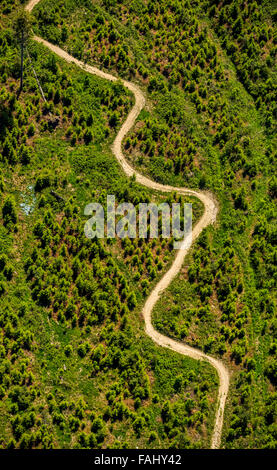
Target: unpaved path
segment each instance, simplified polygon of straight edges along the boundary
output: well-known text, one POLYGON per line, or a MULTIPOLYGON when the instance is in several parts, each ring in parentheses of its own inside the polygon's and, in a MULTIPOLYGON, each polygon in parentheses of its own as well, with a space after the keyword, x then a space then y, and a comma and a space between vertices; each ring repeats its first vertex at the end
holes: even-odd
MULTIPOLYGON (((175 258, 170 268, 161 279, 150 294, 145 304, 142 312, 145 322, 145 328, 146 332, 154 342, 163 347, 168 348, 179 353, 197 360, 202 360, 211 364, 217 371, 219 378, 219 383, 218 398, 214 428, 212 436, 211 445, 212 449, 220 448, 221 437, 224 415, 224 409, 229 387, 229 372, 221 361, 203 353, 202 351, 167 337, 155 330, 151 322, 151 314, 155 305, 159 299, 161 295, 179 272, 189 248, 183 249, 178 250, 175 258)), ((204 204, 204 213, 193 229, 192 234, 192 241, 193 243, 205 227, 215 222, 217 213, 217 208, 212 195, 205 192, 159 184, 140 174, 128 164, 124 156, 122 150, 122 141, 125 136, 133 126, 140 112, 143 108, 145 104, 145 99, 140 89, 133 83, 123 80, 123 85, 133 93, 135 98, 135 103, 118 133, 112 146, 112 150, 127 176, 135 175, 136 181, 145 186, 163 192, 169 192, 174 191, 184 195, 191 195, 196 197, 204 204)), ((85 71, 111 81, 119 80, 114 76, 104 72, 92 66, 90 66, 76 59, 60 48, 36 36, 35 40, 43 44, 49 49, 68 62, 72 62, 85 71)), ((34 7, 41 0, 32 0, 26 5, 26 10, 31 12, 34 7)))

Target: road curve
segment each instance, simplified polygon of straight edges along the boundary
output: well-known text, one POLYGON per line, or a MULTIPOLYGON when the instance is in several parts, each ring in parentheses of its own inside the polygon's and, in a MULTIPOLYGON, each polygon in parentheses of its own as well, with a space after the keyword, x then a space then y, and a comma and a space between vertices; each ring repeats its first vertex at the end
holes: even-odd
MULTIPOLYGON (((145 322, 145 328, 146 332, 154 342, 161 346, 197 360, 205 361, 212 365, 217 371, 219 378, 219 386, 217 404, 214 428, 211 441, 211 448, 216 449, 220 448, 221 438, 224 416, 225 405, 229 387, 229 373, 227 369, 221 361, 203 353, 202 351, 167 337, 155 330, 151 322, 151 314, 155 305, 159 299, 161 295, 169 285, 181 269, 184 259, 188 252, 189 247, 178 250, 175 258, 170 268, 164 275, 152 291, 147 299, 142 311, 145 322)), ((217 213, 217 207, 211 194, 205 192, 175 187, 158 183, 142 175, 129 165, 122 152, 122 141, 126 135, 133 126, 140 112, 145 107, 145 99, 140 89, 134 84, 128 81, 122 80, 123 85, 132 92, 135 98, 135 103, 118 133, 113 143, 112 148, 113 153, 123 169, 126 175, 130 177, 135 175, 137 182, 149 188, 164 192, 168 192, 175 191, 180 194, 185 195, 194 196, 200 200, 204 206, 204 213, 199 221, 194 227, 192 233, 192 242, 194 242, 205 227, 215 222, 217 213)), ((41 38, 35 36, 34 39, 68 62, 72 62, 85 71, 92 74, 111 81, 116 81, 118 78, 76 59, 57 46, 52 44, 41 38)), ((25 7, 28 12, 31 12, 34 7, 41 0, 31 0, 25 7)), ((183 241, 185 246, 186 240, 183 241)))

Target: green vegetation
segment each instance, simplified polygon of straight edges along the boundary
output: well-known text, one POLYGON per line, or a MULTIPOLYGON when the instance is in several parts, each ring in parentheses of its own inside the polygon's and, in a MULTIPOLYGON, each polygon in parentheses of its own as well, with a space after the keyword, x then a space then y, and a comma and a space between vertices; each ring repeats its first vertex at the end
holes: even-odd
MULTIPOLYGON (((39 45, 32 43, 27 47, 45 99, 44 100, 26 55, 22 93, 16 98, 20 68, 17 45, 11 33, 12 20, 5 15, 11 12, 7 2, 0 22, 6 26, 1 37, 4 52, 0 66, 2 71, 0 152, 1 156, 0 202, 1 212, 0 287, 1 303, 0 326, 0 393, 1 399, 0 440, 2 448, 113 447, 207 447, 212 427, 218 380, 212 368, 159 349, 144 335, 139 314, 146 295, 172 261, 171 241, 116 240, 112 243, 87 240, 83 232, 86 219, 83 215, 84 206, 91 201, 105 202, 107 194, 114 194, 118 203, 127 199, 135 204, 152 200, 165 201, 166 197, 145 190, 123 176, 109 149, 110 144, 132 103, 132 97, 127 94, 120 82, 113 84, 85 74, 72 65, 65 64, 39 45)), ((199 218, 202 208, 198 201, 190 198, 195 218, 199 218)), ((167 196, 170 201, 177 201, 175 194, 167 196)))
MULTIPOLYGON (((112 243, 88 241, 83 234, 85 204, 92 201, 104 202, 107 194, 115 194, 117 202, 128 200, 135 204, 165 197, 142 188, 134 181, 126 181, 108 148, 133 101, 119 81, 113 84, 85 74, 72 65, 65 64, 41 46, 31 43, 28 49, 46 99, 42 98, 30 65, 26 65, 22 93, 17 100, 20 72, 19 50, 12 33, 11 9, 19 3, 5 0, 1 15, 1 28, 0 151, 1 160, 0 189, 1 225, 0 278, 1 313, 0 318, 0 394, 1 400, 0 437, 3 447, 154 447, 207 447, 212 429, 217 380, 211 367, 157 348, 145 337, 140 312, 146 296, 172 260, 171 241, 116 240, 112 243)), ((223 359, 232 371, 232 381, 225 417, 223 446, 233 448, 276 448, 276 199, 277 195, 276 168, 276 14, 270 1, 226 1, 136 0, 58 1, 42 0, 34 11, 33 28, 39 35, 60 46, 76 57, 138 83, 147 96, 147 105, 123 144, 130 163, 157 181, 213 191, 219 201, 220 211, 216 226, 205 230, 191 251, 183 270, 156 306, 153 317, 155 325, 160 331, 223 359)), ((195 220, 200 216, 202 206, 192 199, 195 220)))

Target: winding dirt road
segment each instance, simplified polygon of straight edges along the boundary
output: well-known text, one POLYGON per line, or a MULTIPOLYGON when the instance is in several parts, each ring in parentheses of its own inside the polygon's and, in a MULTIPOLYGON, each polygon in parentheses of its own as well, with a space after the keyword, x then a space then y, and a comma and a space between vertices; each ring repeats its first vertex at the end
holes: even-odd
MULTIPOLYGON (((188 252, 189 247, 178 250, 175 258, 170 268, 161 279, 150 294, 145 304, 142 312, 145 322, 145 328, 146 332, 154 342, 161 346, 197 360, 205 361, 211 364, 217 371, 219 378, 219 385, 217 405, 215 421, 211 442, 211 448, 216 449, 220 448, 221 436, 223 424, 225 404, 229 387, 229 372, 221 361, 203 353, 202 351, 167 337, 155 330, 151 322, 151 314, 155 305, 159 299, 161 295, 179 272, 182 266, 184 259, 188 252)), ((135 103, 118 133, 112 146, 112 150, 127 176, 135 175, 137 182, 149 188, 164 192, 176 191, 180 194, 194 196, 200 200, 204 206, 204 214, 192 230, 192 242, 194 242, 205 227, 215 222, 217 213, 217 207, 211 194, 199 191, 159 184, 140 174, 128 164, 124 156, 122 150, 122 140, 133 126, 140 112, 143 108, 145 104, 145 99, 140 89, 133 83, 123 80, 123 85, 133 93, 135 98, 135 103)), ((85 71, 111 81, 116 81, 118 78, 86 64, 76 59, 60 48, 50 43, 39 37, 35 36, 34 39, 68 62, 72 62, 85 71)), ((41 0, 32 0, 26 5, 26 10, 31 12, 34 7, 41 0)), ((187 239, 182 243, 186 246, 187 239)))

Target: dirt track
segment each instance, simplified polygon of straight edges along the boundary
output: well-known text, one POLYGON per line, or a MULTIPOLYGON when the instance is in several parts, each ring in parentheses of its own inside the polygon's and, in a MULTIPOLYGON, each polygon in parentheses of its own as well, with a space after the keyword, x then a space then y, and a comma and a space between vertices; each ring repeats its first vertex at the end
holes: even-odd
MULTIPOLYGON (((145 304, 142 312, 145 322, 145 329, 147 334, 151 337, 154 342, 163 347, 171 349, 179 353, 197 360, 203 360, 209 362, 217 371, 220 383, 218 393, 218 398, 214 428, 212 436, 211 445, 212 449, 220 448, 221 437, 224 415, 224 409, 229 387, 229 372, 221 361, 205 354, 199 350, 164 336, 154 329, 151 322, 151 313, 161 294, 169 285, 180 270, 189 247, 178 250, 175 258, 170 268, 165 274, 150 294, 145 304)), ((205 192, 192 190, 185 188, 180 188, 159 184, 140 174, 129 165, 122 152, 122 141, 125 136, 133 126, 140 112, 143 108, 145 104, 145 99, 140 89, 133 83, 123 80, 123 85, 133 93, 135 98, 135 103, 118 133, 112 146, 112 151, 122 167, 126 175, 130 177, 135 174, 137 182, 147 187, 164 192, 176 191, 180 194, 187 195, 191 195, 196 197, 204 204, 204 214, 193 229, 192 234, 192 241, 193 243, 205 227, 215 222, 217 213, 217 207, 212 195, 205 192)), ((72 62, 85 71, 111 81, 117 81, 116 77, 84 63, 67 54, 64 50, 36 36, 35 40, 43 44, 49 49, 68 62, 72 62)), ((31 12, 34 7, 41 0, 30 0, 25 9, 31 12)))

